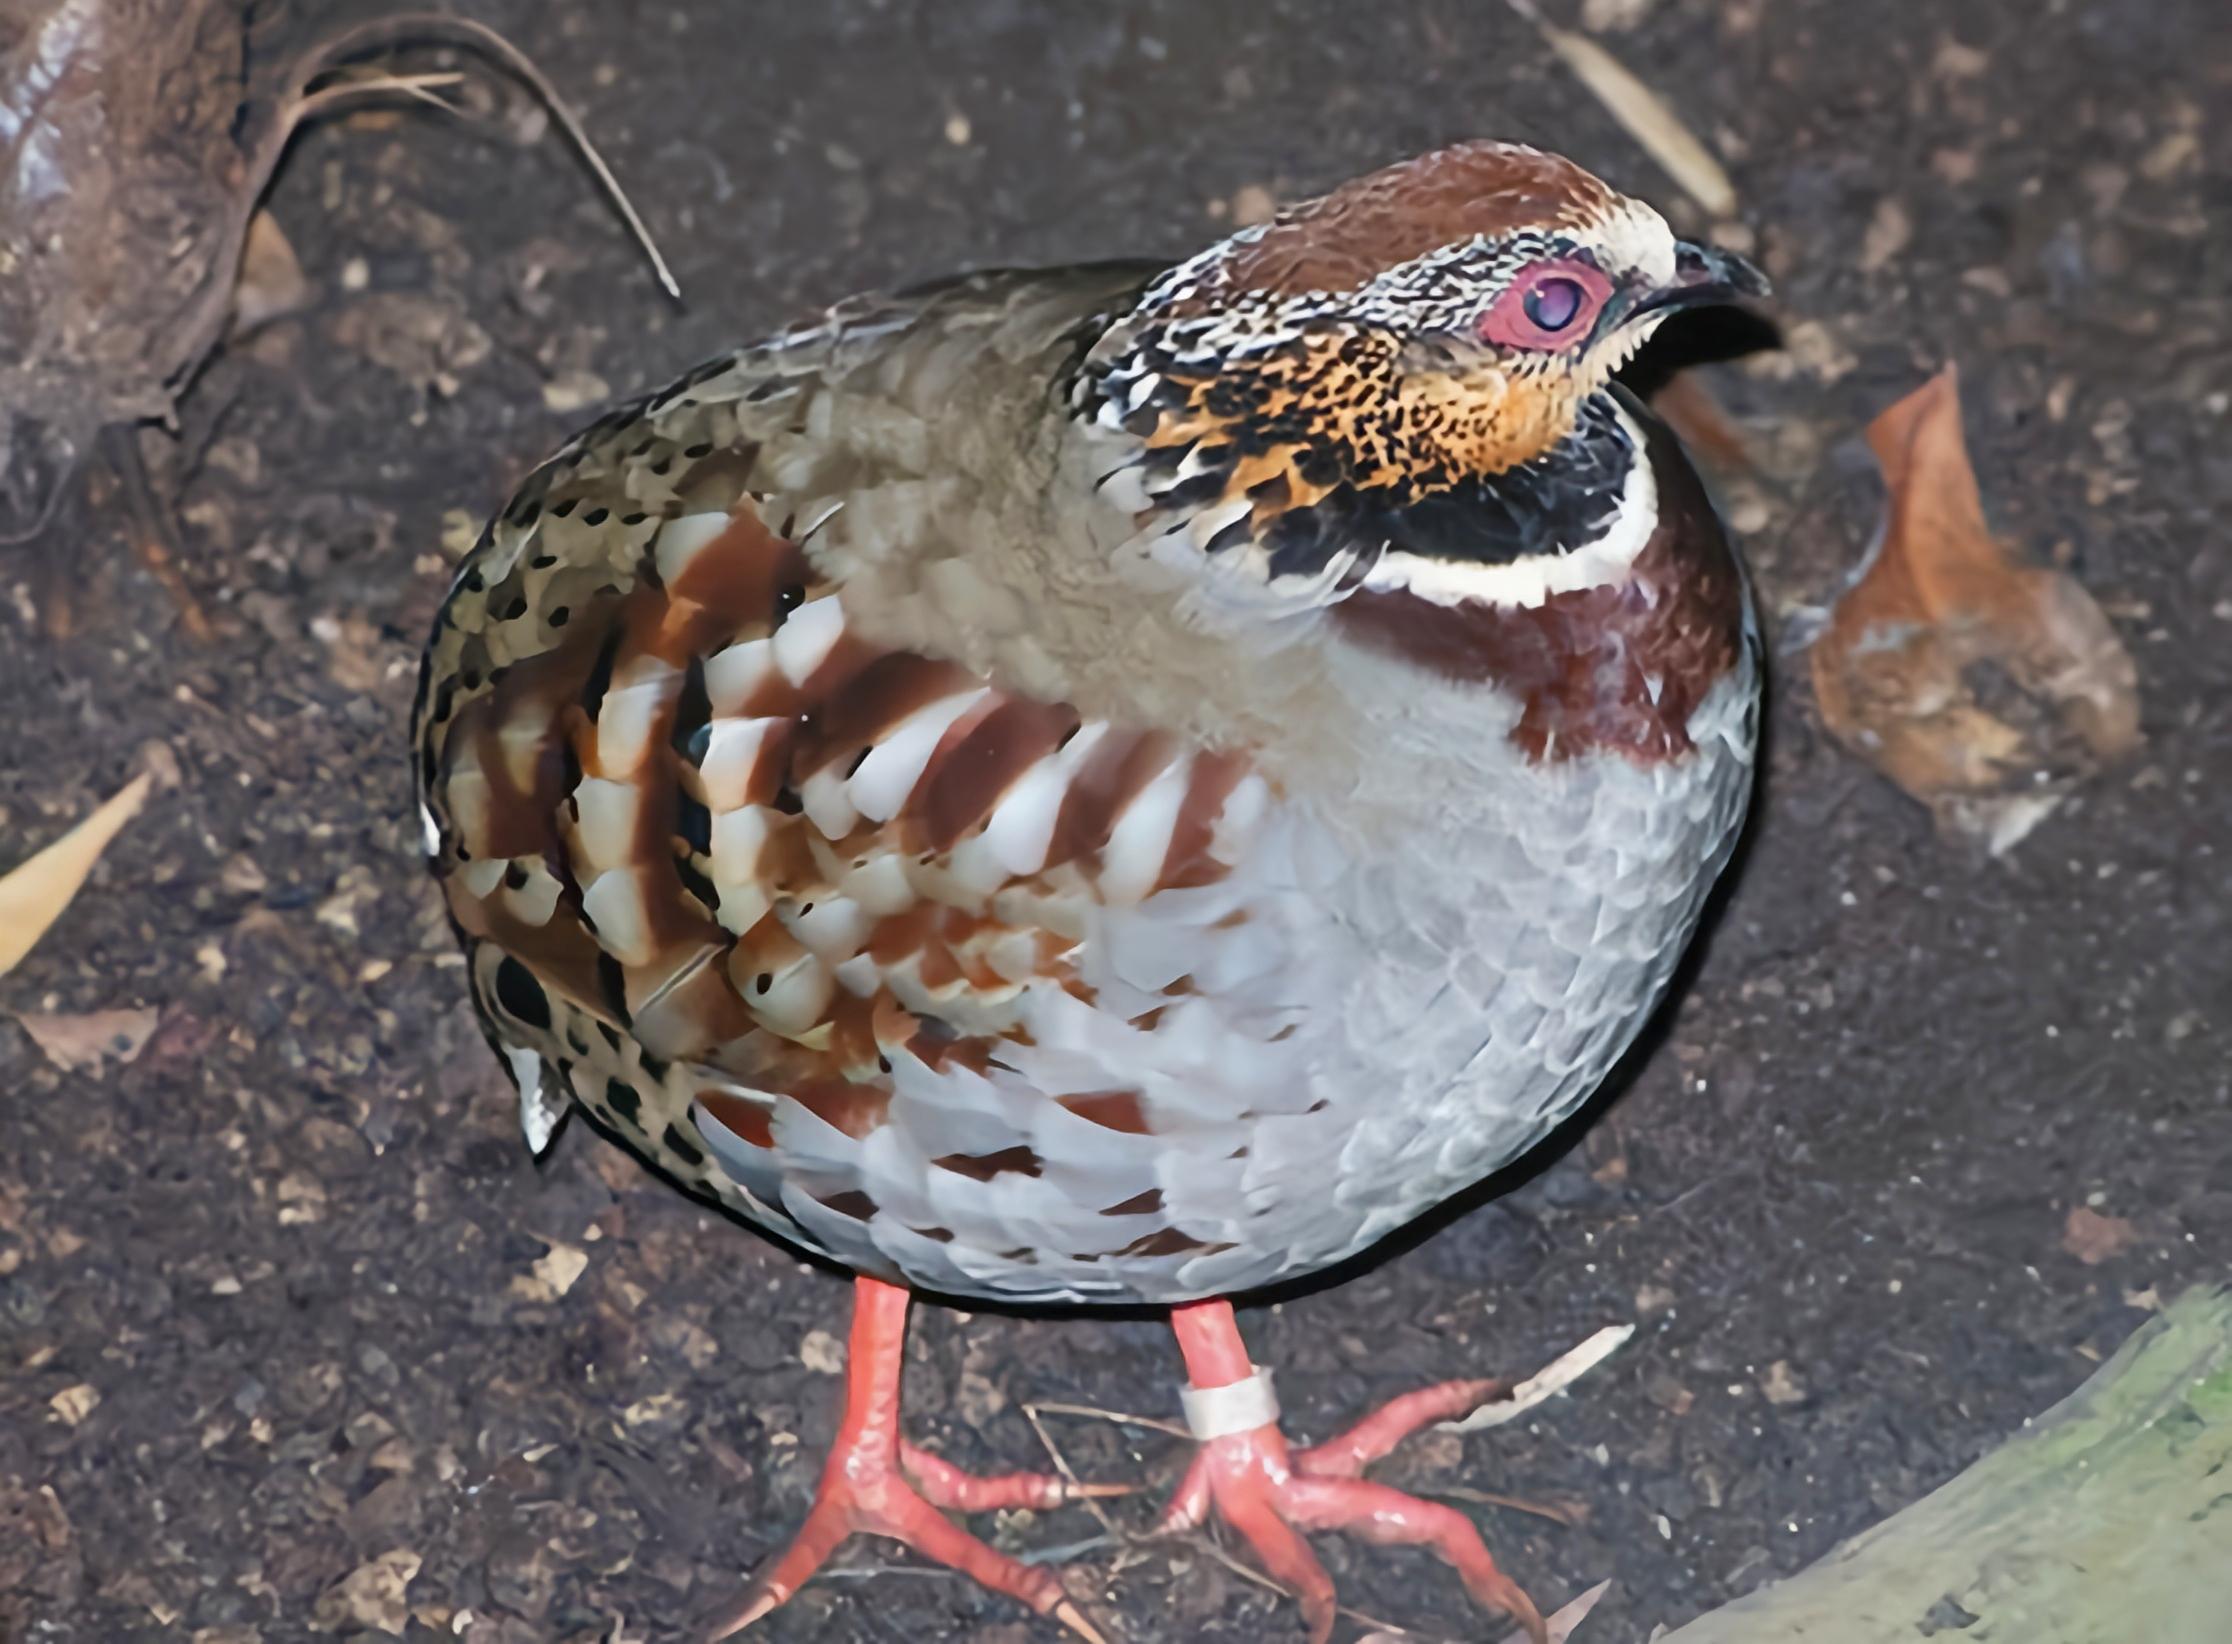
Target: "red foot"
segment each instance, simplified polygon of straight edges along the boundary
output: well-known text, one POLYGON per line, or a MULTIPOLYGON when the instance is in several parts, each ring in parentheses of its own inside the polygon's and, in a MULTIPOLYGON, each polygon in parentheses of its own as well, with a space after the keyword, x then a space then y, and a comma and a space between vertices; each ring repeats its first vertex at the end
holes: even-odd
MULTIPOLYGON (((1401 1396, 1332 1440, 1293 1454, 1276 1422, 1205 1441, 1162 1517, 1166 1533, 1193 1529, 1214 1511, 1251 1546, 1266 1572, 1298 1595, 1312 1644, 1327 1644, 1336 1607, 1333 1583, 1298 1531, 1343 1529, 1376 1543, 1427 1545, 1457 1571, 1475 1602, 1510 1613, 1538 1644, 1547 1644, 1546 1626, 1531 1599, 1499 1569, 1471 1521, 1458 1511, 1361 1479, 1362 1470, 1423 1426, 1464 1414, 1504 1390, 1501 1381, 1451 1381, 1401 1396)), ((1195 1388, 1226 1386, 1253 1373, 1227 1303, 1207 1303, 1176 1309, 1174 1322, 1195 1388)))
POLYGON ((1107 1644, 1048 1570, 1024 1565, 996 1551, 947 1520, 938 1510, 981 1511, 1018 1507, 1045 1508, 1075 1499, 1127 1493, 1126 1486, 1074 1485, 1059 1477, 1024 1473, 979 1478, 898 1439, 898 1387, 907 1293, 896 1287, 863 1278, 857 1282, 845 1414, 808 1518, 788 1547, 759 1573, 742 1599, 703 1635, 710 1642, 739 1632, 787 1601, 852 1533, 870 1533, 890 1538, 1048 1616, 1087 1644, 1107 1644))

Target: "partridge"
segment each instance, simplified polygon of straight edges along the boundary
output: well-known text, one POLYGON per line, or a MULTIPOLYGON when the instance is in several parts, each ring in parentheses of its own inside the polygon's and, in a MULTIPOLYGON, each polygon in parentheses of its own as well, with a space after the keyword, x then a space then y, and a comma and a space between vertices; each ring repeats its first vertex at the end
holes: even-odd
POLYGON ((1360 178, 1181 261, 989 272, 838 305, 599 419, 527 479, 471 550, 432 630, 413 723, 426 849, 465 951, 472 995, 538 1152, 570 1106, 690 1193, 857 1275, 844 1417, 810 1517, 712 1634, 741 1629, 790 1597, 850 1532, 893 1537, 1093 1639, 1100 1635, 1051 1572, 997 1554, 938 1511, 1053 1504, 1080 1490, 1038 1475, 973 1478, 900 1436, 900 1347, 911 1295, 1171 1308, 1199 1449, 1163 1523, 1224 1519, 1328 1638, 1333 1587, 1299 1532, 1334 1528, 1437 1550, 1478 1601, 1543 1626, 1466 1517, 1361 1477, 1409 1431, 1477 1405, 1497 1384, 1459 1380, 1406 1396, 1333 1441, 1291 1451, 1227 1298, 1339 1263, 1527 1151, 1586 1100, 1659 1001, 1742 821, 1752 780, 1761 663, 1745 577, 1683 452, 1612 374, 1672 311, 1765 292, 1748 263, 1676 238, 1659 215, 1558 156, 1471 141, 1360 178))

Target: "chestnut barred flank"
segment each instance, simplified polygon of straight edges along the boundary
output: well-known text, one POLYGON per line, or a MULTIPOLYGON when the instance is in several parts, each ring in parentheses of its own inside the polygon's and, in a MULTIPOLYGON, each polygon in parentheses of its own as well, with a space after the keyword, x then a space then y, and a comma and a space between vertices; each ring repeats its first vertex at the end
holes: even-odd
MULTIPOLYGON (((874 643, 847 629, 841 593, 744 493, 718 514, 695 482, 682 499, 620 527, 636 557, 637 580, 566 581, 563 605, 538 554, 458 591, 436 636, 456 672, 432 689, 423 720, 444 887, 459 930, 489 945, 475 986, 496 1037, 533 1046, 600 1120, 693 1185, 729 1178, 743 1203, 810 1243, 819 1212, 869 1223, 881 1207, 853 1178, 779 1163, 791 1126, 818 1126, 864 1144, 906 1116, 900 1064, 926 1078, 984 1072, 1029 1048, 1033 989, 1096 1000, 1076 957, 1087 906, 1132 907, 1165 891, 1204 891, 1228 877, 1237 829, 1262 797, 1245 759, 1010 695, 948 662, 874 643)), ((1028 1145, 1010 1144, 916 1161, 981 1183, 1045 1176, 1050 1163, 1028 1145)), ((1143 1207, 1071 1257, 1078 1263, 1212 1247, 1166 1226, 1138 1234, 1143 1207)), ((613 517, 559 478, 540 512, 553 519, 613 517)), ((1080 1119, 1071 1151, 1091 1152, 1090 1119, 1080 1119)), ((1143 1184, 1125 1202, 1145 1206, 1157 1190, 1143 1184)))

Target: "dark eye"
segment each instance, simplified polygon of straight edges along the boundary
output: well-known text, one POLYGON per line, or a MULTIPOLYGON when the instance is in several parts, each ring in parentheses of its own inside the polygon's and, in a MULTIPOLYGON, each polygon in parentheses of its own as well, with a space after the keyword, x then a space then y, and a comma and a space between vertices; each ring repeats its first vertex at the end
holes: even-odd
POLYGON ((1541 280, 1528 291, 1524 299, 1523 308, 1528 320, 1545 332, 1558 332, 1571 325, 1586 304, 1586 294, 1578 280, 1562 276, 1553 276, 1541 280))
POLYGON ((1610 280, 1592 264, 1573 258, 1562 258, 1525 268, 1501 289, 1476 324, 1477 337, 1495 348, 1518 353, 1561 353, 1585 347, 1592 326, 1612 295, 1610 280))

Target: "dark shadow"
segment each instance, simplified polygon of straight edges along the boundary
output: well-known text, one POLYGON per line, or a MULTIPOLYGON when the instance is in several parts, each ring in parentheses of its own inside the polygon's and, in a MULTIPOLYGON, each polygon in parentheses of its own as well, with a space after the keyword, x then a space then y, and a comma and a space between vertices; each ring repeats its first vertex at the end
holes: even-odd
POLYGON ((1784 344, 1781 329, 1772 318, 1749 307, 1719 306, 1682 311, 1672 316, 1617 376, 1640 397, 1649 400, 1681 371, 1699 366, 1729 362, 1755 354, 1780 350, 1784 344))

